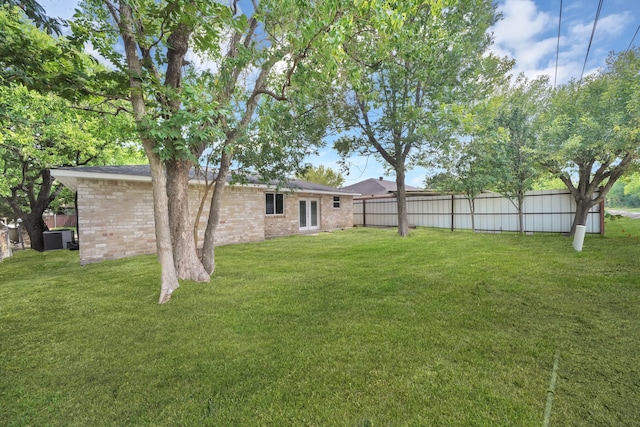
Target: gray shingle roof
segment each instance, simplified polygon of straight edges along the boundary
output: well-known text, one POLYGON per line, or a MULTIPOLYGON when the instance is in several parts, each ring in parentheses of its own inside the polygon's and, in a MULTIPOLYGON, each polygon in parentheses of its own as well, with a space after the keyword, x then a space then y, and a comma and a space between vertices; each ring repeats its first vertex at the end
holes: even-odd
MULTIPOLYGON (((109 175, 113 175, 115 179, 120 179, 151 178, 150 169, 149 165, 125 165, 123 166, 92 166, 64 167, 52 169, 52 175, 68 186, 73 187, 72 179, 74 176, 91 177, 91 175, 102 178, 109 175)), ((262 181, 258 175, 251 175, 249 174, 244 177, 247 183, 257 185, 263 185, 269 187, 284 187, 294 190, 324 192, 338 194, 359 195, 350 190, 339 189, 323 185, 300 180, 293 179, 285 183, 279 183, 275 181, 262 181)), ((190 179, 204 178, 203 173, 192 169, 190 173, 190 179)), ((207 178, 211 182, 215 177, 215 173, 210 171, 207 178)), ((232 178, 230 175, 226 182, 231 182, 232 178)))
MULTIPOLYGON (((373 196, 387 194, 397 191, 397 182, 371 178, 348 186, 342 187, 342 190, 351 191, 358 193, 364 196, 373 196)), ((420 189, 409 185, 405 185, 406 191, 420 191, 420 189)))

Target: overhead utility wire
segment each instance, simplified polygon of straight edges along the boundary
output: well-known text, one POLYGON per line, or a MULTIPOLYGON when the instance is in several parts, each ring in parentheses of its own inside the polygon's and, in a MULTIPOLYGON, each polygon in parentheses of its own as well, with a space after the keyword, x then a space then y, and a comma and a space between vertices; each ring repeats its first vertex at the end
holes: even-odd
POLYGON ((557 80, 558 70, 559 47, 560 43, 561 23, 562 19, 562 0, 560 0, 560 8, 558 26, 557 46, 556 53, 555 73, 554 82, 554 88, 555 90, 557 80))
POLYGON ((637 34, 640 29, 640 25, 639 25, 635 32, 634 36, 632 38, 631 42, 630 42, 628 47, 626 51, 628 52, 630 49, 637 34))
POLYGON ((596 15, 588 47, 580 78, 578 85, 578 87, 580 86, 586 66, 587 61, 590 50, 595 32, 600 13, 602 8, 603 2, 603 0, 600 0, 598 6, 596 15))

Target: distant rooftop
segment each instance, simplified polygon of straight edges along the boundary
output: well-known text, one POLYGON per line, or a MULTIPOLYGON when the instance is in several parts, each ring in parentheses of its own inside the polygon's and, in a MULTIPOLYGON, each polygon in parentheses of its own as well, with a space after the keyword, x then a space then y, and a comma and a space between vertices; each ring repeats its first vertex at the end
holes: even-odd
MULTIPOLYGON (((344 191, 349 191, 361 194, 363 196, 377 196, 395 193, 397 190, 397 185, 395 181, 389 181, 389 180, 371 178, 348 186, 340 188, 344 191)), ((407 192, 416 191, 421 191, 420 189, 406 184, 405 187, 407 192)))

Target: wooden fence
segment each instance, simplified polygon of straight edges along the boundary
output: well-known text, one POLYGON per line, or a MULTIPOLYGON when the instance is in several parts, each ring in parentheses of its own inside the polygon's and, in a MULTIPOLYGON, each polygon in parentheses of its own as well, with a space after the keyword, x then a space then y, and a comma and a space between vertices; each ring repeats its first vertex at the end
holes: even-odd
MULTIPOLYGON (((421 194, 413 195, 409 193, 407 199, 408 220, 410 225, 415 226, 456 229, 471 229, 471 212, 468 201, 463 195, 433 194, 421 194)), ((572 195, 566 190, 544 190, 528 192, 523 205, 525 233, 537 232, 569 233, 575 215, 576 205, 572 195)), ((518 212, 512 203, 505 197, 493 192, 487 192, 480 195, 475 201, 475 231, 491 232, 518 231, 518 212)), ((354 226, 397 227, 397 204, 395 196, 387 197, 354 199, 354 226)), ((586 226, 586 233, 604 233, 604 207, 602 203, 590 209, 586 226)))
POLYGON ((43 218, 49 229, 58 228, 77 227, 77 215, 48 214, 44 214, 43 218))

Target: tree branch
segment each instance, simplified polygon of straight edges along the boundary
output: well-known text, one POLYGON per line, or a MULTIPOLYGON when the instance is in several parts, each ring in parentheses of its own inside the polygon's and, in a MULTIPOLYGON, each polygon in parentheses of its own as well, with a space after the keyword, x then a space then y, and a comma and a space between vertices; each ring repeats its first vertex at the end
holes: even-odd
POLYGON ((119 28, 121 24, 120 16, 118 12, 118 9, 108 0, 103 0, 104 3, 108 9, 114 20, 118 26, 119 28))
POLYGON ((396 160, 391 156, 377 140, 374 135, 367 111, 365 102, 360 99, 356 93, 356 101, 360 110, 364 122, 364 126, 360 122, 360 126, 366 134, 369 141, 380 155, 395 169, 397 164, 396 160))
POLYGON ((99 103, 94 106, 85 107, 75 106, 70 106, 72 109, 90 112, 107 115, 118 116, 119 113, 122 112, 133 114, 133 111, 122 106, 115 106, 115 111, 109 111, 101 109, 96 109, 99 105, 108 104, 106 100, 99 103))

